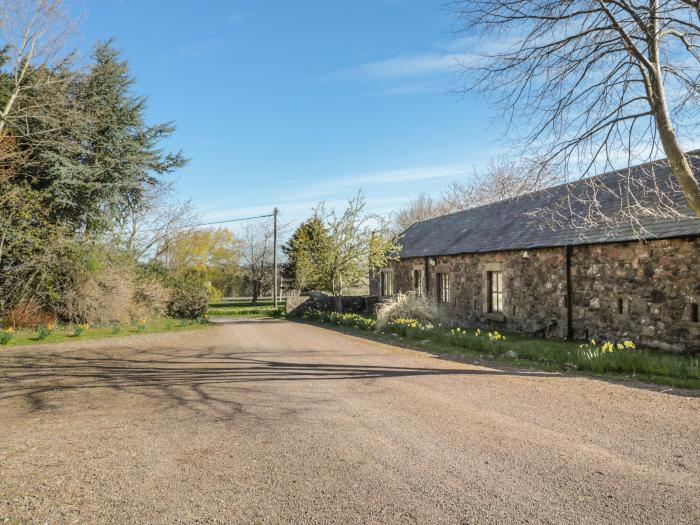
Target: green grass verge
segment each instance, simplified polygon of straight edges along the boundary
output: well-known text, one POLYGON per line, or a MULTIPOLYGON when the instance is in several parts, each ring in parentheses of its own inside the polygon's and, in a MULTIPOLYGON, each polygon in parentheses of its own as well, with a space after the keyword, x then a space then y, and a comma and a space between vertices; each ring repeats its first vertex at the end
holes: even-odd
POLYGON ((40 338, 39 331, 23 329, 14 332, 8 344, 0 346, 0 353, 4 349, 24 345, 47 344, 71 341, 75 341, 134 335, 180 331, 205 328, 210 325, 198 321, 164 318, 150 319, 143 325, 137 324, 115 324, 95 326, 91 326, 84 330, 81 336, 76 337, 75 325, 58 325, 44 339, 40 338))
POLYGON ((550 371, 573 371, 593 376, 620 379, 627 379, 688 389, 700 389, 700 358, 645 350, 618 350, 611 352, 602 352, 589 348, 581 348, 579 343, 569 341, 536 339, 514 334, 506 334, 506 340, 490 341, 485 330, 478 338, 473 330, 457 333, 448 329, 437 327, 426 329, 404 326, 390 326, 382 333, 374 332, 373 319, 353 314, 326 314, 322 320, 306 317, 306 321, 382 342, 418 349, 436 354, 504 364, 526 368, 550 371), (518 355, 515 360, 504 355, 511 350, 518 355))
POLYGON ((249 300, 238 300, 214 302, 210 303, 208 312, 210 316, 245 317, 279 317, 283 315, 284 309, 284 302, 281 302, 277 308, 275 308, 271 299, 259 300, 255 306, 251 305, 249 300))

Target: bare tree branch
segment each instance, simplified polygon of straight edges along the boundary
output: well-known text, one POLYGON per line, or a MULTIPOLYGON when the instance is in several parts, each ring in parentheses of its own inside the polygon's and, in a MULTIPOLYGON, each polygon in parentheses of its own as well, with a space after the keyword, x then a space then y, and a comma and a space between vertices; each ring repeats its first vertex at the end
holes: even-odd
MULTIPOLYGON (((482 60, 464 67, 468 80, 463 91, 481 91, 491 96, 508 124, 504 138, 512 140, 526 156, 540 155, 552 170, 572 176, 585 177, 593 172, 617 168, 624 162, 628 167, 664 155, 689 208, 700 217, 700 185, 686 153, 698 146, 698 101, 700 97, 700 10, 697 0, 652 0, 639 4, 631 0, 454 0, 451 4, 462 31, 482 37, 484 50, 482 60), (488 42, 500 41, 499 51, 488 52, 488 42), (503 41, 511 43, 502 51, 503 41)), ((651 200, 656 209, 646 211, 656 216, 678 217, 678 200, 660 197, 651 200)), ((632 203, 618 211, 631 222, 640 212, 640 203, 632 203)), ((652 177, 645 177, 651 191, 658 190, 652 177)), ((599 196, 594 190, 588 197, 599 196)))

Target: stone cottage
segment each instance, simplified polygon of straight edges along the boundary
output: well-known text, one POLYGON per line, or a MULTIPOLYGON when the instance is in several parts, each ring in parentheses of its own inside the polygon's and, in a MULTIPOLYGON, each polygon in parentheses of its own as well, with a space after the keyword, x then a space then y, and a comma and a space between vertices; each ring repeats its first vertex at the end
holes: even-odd
MULTIPOLYGON (((400 259, 380 271, 371 282, 371 293, 383 297, 407 290, 426 295, 437 301, 442 319, 447 323, 552 337, 584 340, 629 338, 645 346, 696 353, 700 351, 700 220, 689 210, 664 161, 658 161, 620 172, 612 172, 516 198, 415 223, 402 234, 400 259), (621 200, 643 203, 660 198, 669 200, 682 215, 674 219, 660 218, 652 213, 638 218, 636 224, 627 220, 618 220, 621 200), (596 191, 598 209, 611 219, 588 228, 576 223, 591 210, 584 196, 596 191)), ((695 165, 700 173, 700 159, 694 159, 695 165)))

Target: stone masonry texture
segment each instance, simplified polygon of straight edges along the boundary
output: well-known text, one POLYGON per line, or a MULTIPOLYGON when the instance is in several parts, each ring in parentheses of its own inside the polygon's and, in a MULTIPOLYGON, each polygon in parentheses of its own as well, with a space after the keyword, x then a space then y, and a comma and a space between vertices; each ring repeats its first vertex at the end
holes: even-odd
MULTIPOLYGON (((700 323, 693 319, 693 305, 700 304, 700 237, 574 246, 570 248, 571 334, 567 334, 566 248, 559 247, 517 251, 453 255, 430 258, 406 258, 392 263, 396 293, 414 290, 414 270, 424 270, 423 293, 436 299, 436 273, 449 274, 450 292, 449 302, 440 305, 441 318, 445 323, 562 338, 609 340, 631 339, 642 346, 666 350, 694 353, 700 353, 700 323), (486 271, 503 271, 503 314, 486 313, 487 289, 486 271)), ((378 294, 378 279, 371 282, 371 293, 378 294)))

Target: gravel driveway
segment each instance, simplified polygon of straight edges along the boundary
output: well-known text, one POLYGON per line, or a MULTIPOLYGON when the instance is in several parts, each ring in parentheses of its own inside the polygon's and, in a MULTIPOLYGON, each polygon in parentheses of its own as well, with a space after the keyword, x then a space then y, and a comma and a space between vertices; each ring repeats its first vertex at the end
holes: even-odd
POLYGON ((0 516, 21 523, 651 523, 700 523, 700 399, 579 377, 491 369, 442 360, 423 353, 387 346, 311 326, 276 320, 238 320, 204 330, 8 350, 0 352, 0 516))

